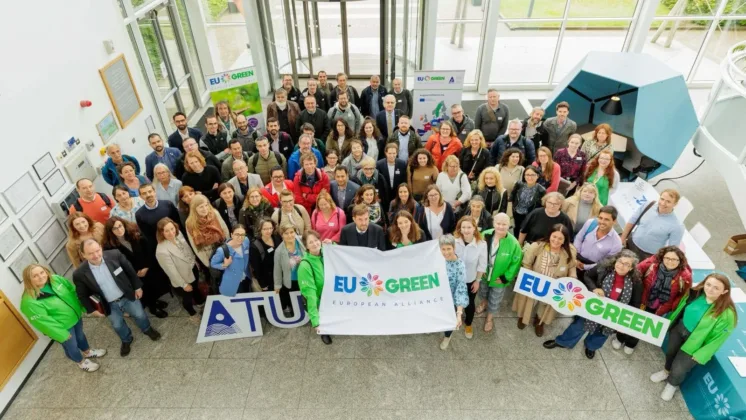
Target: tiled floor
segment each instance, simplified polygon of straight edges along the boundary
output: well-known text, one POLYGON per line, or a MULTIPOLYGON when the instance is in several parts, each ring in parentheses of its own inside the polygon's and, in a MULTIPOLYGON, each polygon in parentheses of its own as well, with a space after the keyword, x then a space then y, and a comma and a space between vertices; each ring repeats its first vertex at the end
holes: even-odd
POLYGON ((118 340, 105 319, 85 319, 85 330, 92 344, 110 350, 97 373, 83 373, 64 358, 60 345, 53 345, 5 416, 8 420, 55 419, 144 419, 173 420, 200 419, 368 419, 583 419, 691 419, 680 395, 667 404, 659 399, 660 386, 651 383, 647 377, 662 366, 662 356, 656 348, 642 343, 631 357, 605 346, 593 360, 586 360, 580 345, 573 350, 545 350, 540 344, 562 331, 570 319, 560 319, 550 326, 544 338, 537 338, 531 329, 518 330, 509 308, 511 296, 506 297, 492 333, 482 333, 484 318, 476 318, 474 339, 466 340, 462 331, 456 332, 447 352, 439 349, 440 334, 369 337, 335 337, 333 345, 325 346, 307 326, 296 329, 278 329, 266 324, 264 337, 194 345, 197 329, 173 300, 169 306, 171 317, 153 323, 164 335, 157 343, 137 332, 131 355, 123 359, 118 356, 118 340))

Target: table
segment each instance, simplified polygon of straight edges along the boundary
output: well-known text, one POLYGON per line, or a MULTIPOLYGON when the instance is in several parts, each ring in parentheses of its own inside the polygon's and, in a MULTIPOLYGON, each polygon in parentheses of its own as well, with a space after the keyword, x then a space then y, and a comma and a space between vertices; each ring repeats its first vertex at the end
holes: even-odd
MULTIPOLYGON (((738 325, 727 341, 706 365, 695 367, 681 387, 682 394, 692 415, 698 420, 722 419, 731 420, 739 420, 746 419, 746 379, 740 376, 728 358, 730 356, 746 356, 746 303, 737 303, 738 325)), ((618 223, 623 227, 634 212, 641 205, 652 200, 658 201, 659 193, 647 182, 639 178, 633 182, 622 182, 609 199, 609 204, 615 206, 619 212, 618 223)), ((681 246, 693 271, 693 284, 699 283, 710 273, 715 270, 715 265, 694 239, 689 232, 685 230, 681 246)))

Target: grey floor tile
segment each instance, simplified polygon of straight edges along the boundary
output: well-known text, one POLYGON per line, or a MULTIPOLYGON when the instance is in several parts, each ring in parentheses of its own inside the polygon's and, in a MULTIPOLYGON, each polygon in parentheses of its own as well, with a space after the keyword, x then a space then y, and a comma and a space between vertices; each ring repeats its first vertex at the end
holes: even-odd
MULTIPOLYGON (((120 354, 121 340, 112 328, 108 319, 103 318, 87 319, 84 322, 84 326, 92 321, 97 322, 91 334, 86 336, 93 347, 108 349, 106 358, 121 358, 120 354)), ((155 357, 158 353, 161 341, 153 341, 142 333, 133 321, 125 317, 125 321, 130 328, 134 339, 132 346, 131 353, 125 358, 130 359, 145 359, 155 357)), ((163 334, 168 329, 172 319, 168 318, 160 319, 153 316, 149 316, 152 327, 163 334)))
POLYGON ((214 360, 206 360, 203 374, 197 392, 198 397, 191 406, 194 408, 244 408, 254 372, 255 360, 236 360, 226 359, 214 360))
POLYGON ((637 411, 629 411, 628 414, 630 420, 694 420, 694 417, 688 412, 671 412, 649 411, 645 412, 637 411))
POLYGON ((142 408, 190 408, 195 400, 200 381, 204 372, 207 360, 199 359, 167 359, 159 360, 148 360, 146 366, 148 373, 145 384, 147 391, 143 396, 138 406, 142 408))
POLYGON ((277 408, 261 409, 248 408, 244 410, 243 419, 246 420, 277 420, 298 419, 311 420, 304 415, 301 410, 295 409, 279 409, 277 408))
POLYGON ((196 340, 199 328, 197 324, 192 323, 187 317, 170 317, 165 320, 165 324, 164 328, 161 332, 163 336, 157 343, 157 347, 152 356, 153 358, 186 359, 204 359, 208 358, 211 352, 213 344, 212 342, 196 344, 196 340))
MULTIPOLYGON (((464 326, 453 332, 449 347, 445 353, 450 353, 454 359, 471 360, 477 360, 493 358, 502 358, 501 350, 497 343, 498 337, 494 329, 488 333, 483 332, 485 318, 475 318, 472 324, 473 332, 473 337, 468 340, 465 336, 464 326)), ((438 345, 432 352, 442 352, 438 345)))
POLYGON ((190 410, 187 408, 139 408, 136 413, 138 420, 187 420, 189 415, 190 410))
POLYGON ((213 408, 209 409, 201 408, 191 408, 187 418, 189 420, 242 420, 244 415, 244 409, 227 408, 219 409, 213 408))
POLYGON ((281 362, 266 360, 261 360, 256 363, 253 377, 250 386, 246 403, 246 408, 257 409, 294 409, 298 407, 300 396, 304 393, 299 386, 302 382, 307 359, 289 359, 281 362))
POLYGON ((253 338, 232 339, 213 342, 211 351, 209 357, 211 359, 256 359, 259 353, 262 337, 251 337, 253 338))
POLYGON ((2 419, 13 420, 37 420, 41 419, 48 420, 137 420, 136 409, 68 409, 62 408, 60 409, 26 409, 10 410, 2 419))
POLYGON ((414 409, 458 409, 461 395, 458 383, 458 377, 461 373, 458 369, 460 365, 458 362, 449 360, 440 360, 436 362, 432 360, 415 360, 408 363, 403 373, 406 377, 406 396, 407 400, 406 407, 414 409))
POLYGON ((283 360, 303 358, 307 357, 309 342, 313 333, 311 331, 310 324, 297 328, 292 328, 288 329, 271 326, 264 327, 264 335, 260 343, 258 358, 263 359, 283 360))
POLYGON ((305 409, 349 407, 355 393, 364 391, 356 385, 357 381, 355 375, 356 359, 339 359, 337 360, 318 360, 311 363, 306 363, 302 377, 302 385, 299 389, 303 390, 300 394, 299 408, 305 409))
POLYGON ((350 359, 356 357, 358 341, 359 337, 355 336, 332 336, 333 341, 332 345, 325 345, 318 335, 312 334, 310 338, 307 356, 308 359, 350 359))
POLYGON ((662 363, 649 361, 607 361, 605 363, 618 392, 627 410, 655 412, 666 412, 688 411, 680 392, 676 393, 673 400, 667 402, 659 398, 665 384, 654 383, 649 380, 650 375, 663 367, 662 363))
POLYGON ((350 406, 356 408, 369 408, 392 409, 407 406, 407 386, 406 381, 402 380, 402 375, 410 364, 410 360, 374 359, 353 359, 353 373, 348 376, 348 381, 355 382, 354 388, 356 391, 352 395, 349 401, 350 406))
POLYGON ((96 373, 98 381, 95 392, 91 394, 84 406, 91 408, 137 407, 147 390, 143 385, 148 377, 149 369, 149 361, 141 359, 109 359, 103 358, 101 362, 101 368, 96 373))
POLYGON ((415 335, 400 335, 378 336, 357 336, 355 358, 401 359, 411 359, 425 357, 430 358, 429 354, 434 344, 437 347, 439 341, 435 341, 435 337, 439 334, 419 334, 415 335))

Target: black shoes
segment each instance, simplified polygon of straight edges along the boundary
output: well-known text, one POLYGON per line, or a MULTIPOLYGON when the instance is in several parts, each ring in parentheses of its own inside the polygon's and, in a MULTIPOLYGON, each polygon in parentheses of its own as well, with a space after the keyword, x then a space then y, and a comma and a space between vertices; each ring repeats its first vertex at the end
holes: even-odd
POLYGON ((144 334, 148 336, 151 340, 156 341, 157 341, 161 338, 161 334, 158 331, 151 327, 151 328, 144 332, 144 334))
POLYGON ((165 309, 168 307, 168 303, 162 300, 157 300, 156 299, 155 306, 160 309, 165 309))
POLYGON ((585 349, 585 356, 589 359, 593 359, 595 356, 596 351, 590 350, 586 348, 585 349))
MULTIPOLYGON (((168 313, 165 311, 156 303, 154 306, 149 308, 149 310, 151 314, 158 318, 164 318, 168 317, 168 313)), ((168 305, 164 302, 163 303, 164 305, 168 305)))
POLYGON ((558 347, 563 348, 567 348, 559 344, 554 340, 548 340, 543 343, 543 347, 547 349, 552 349, 558 347))
POLYGON ((123 342, 122 343, 120 349, 120 355, 121 357, 125 357, 130 353, 132 341, 134 341, 134 337, 133 340, 127 343, 123 342))
POLYGON ((324 344, 328 345, 332 344, 332 338, 328 335, 321 335, 321 339, 324 344))

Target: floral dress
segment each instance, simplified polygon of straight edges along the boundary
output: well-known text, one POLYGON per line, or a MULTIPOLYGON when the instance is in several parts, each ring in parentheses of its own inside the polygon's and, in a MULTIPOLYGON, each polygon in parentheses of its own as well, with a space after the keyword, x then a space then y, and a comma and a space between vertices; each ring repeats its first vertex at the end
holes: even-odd
POLYGON ((466 268, 464 262, 460 259, 452 261, 446 260, 446 267, 449 283, 455 306, 460 306, 465 308, 469 303, 468 294, 466 284, 466 268))

